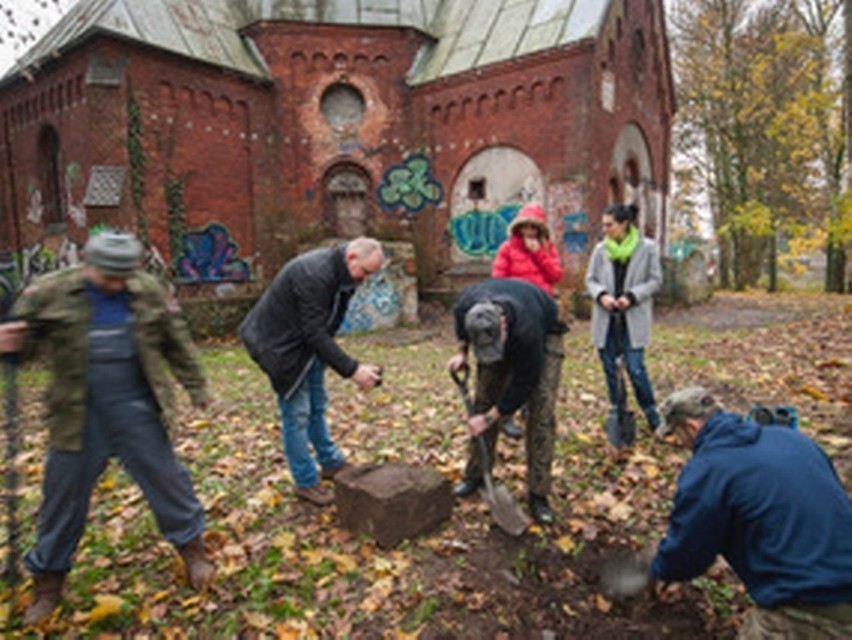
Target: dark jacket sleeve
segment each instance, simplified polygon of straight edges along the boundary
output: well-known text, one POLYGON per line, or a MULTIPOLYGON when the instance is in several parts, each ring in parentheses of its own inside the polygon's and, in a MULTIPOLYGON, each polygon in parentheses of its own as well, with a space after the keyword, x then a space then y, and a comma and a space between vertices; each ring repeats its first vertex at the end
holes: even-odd
POLYGON ((510 415, 519 409, 528 399, 537 385, 541 374, 544 358, 544 345, 545 337, 542 330, 534 323, 526 321, 525 316, 521 316, 510 330, 510 334, 506 347, 506 357, 511 366, 511 378, 497 403, 497 407, 501 415, 510 415))
POLYGON ((319 283, 317 274, 304 273, 304 277, 296 277, 293 282, 296 305, 296 312, 305 342, 320 359, 343 377, 351 377, 357 369, 359 363, 343 351, 334 339, 332 333, 333 329, 329 325, 336 315, 335 304, 345 304, 345 298, 339 295, 339 288, 333 280, 325 277, 319 283))
POLYGON ((707 476, 709 472, 707 466, 692 460, 684 469, 680 477, 667 532, 660 544, 651 566, 651 572, 657 579, 668 582, 689 580, 702 574, 708 569, 722 549, 728 529, 730 519, 721 503, 721 496, 707 488, 713 484, 707 476))

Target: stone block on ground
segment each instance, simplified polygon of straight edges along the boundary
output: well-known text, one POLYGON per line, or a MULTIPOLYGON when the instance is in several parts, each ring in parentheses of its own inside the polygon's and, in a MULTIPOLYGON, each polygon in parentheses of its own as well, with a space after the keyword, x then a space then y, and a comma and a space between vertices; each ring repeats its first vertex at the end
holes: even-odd
POLYGON ((339 521, 344 528, 373 537, 382 548, 393 547, 401 541, 429 531, 450 517, 453 504, 453 497, 449 481, 433 470, 400 463, 389 463, 380 465, 366 465, 354 466, 339 473, 335 479, 335 500, 339 521))

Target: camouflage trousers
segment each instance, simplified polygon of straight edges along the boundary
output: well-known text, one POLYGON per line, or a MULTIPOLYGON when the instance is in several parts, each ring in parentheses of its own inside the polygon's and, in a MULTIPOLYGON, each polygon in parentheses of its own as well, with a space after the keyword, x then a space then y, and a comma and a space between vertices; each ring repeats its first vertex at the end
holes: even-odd
POLYGON ((772 609, 757 607, 750 612, 739 632, 738 639, 743 640, 762 640, 766 639, 789 640, 820 640, 852 638, 852 603, 841 603, 830 605, 811 605, 789 606, 772 609))
MULTIPOLYGON (((543 496, 549 495, 552 480, 551 470, 555 441, 556 422, 555 417, 555 407, 560 381, 564 355, 562 334, 548 334, 545 343, 545 357, 539 381, 527 401, 527 419, 525 431, 525 441, 528 491, 543 496)), ((478 364, 474 408, 477 413, 483 413, 496 404, 510 379, 510 368, 504 361, 488 365, 478 364)), ((478 448, 472 441, 469 458, 465 471, 465 477, 475 479, 482 478, 482 467, 478 448)), ((483 433, 489 453, 489 466, 493 466, 495 448, 501 425, 499 421, 483 433)))

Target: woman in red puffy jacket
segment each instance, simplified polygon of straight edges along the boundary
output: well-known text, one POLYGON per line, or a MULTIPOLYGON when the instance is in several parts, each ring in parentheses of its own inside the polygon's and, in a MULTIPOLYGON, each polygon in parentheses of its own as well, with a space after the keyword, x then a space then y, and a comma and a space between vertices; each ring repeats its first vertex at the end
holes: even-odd
POLYGON ((509 226, 509 237, 499 248, 492 266, 492 278, 516 278, 525 280, 540 287, 554 296, 553 285, 562 278, 563 271, 556 246, 551 242, 545 214, 541 206, 537 204, 527 204, 519 212, 509 226))
MULTIPOLYGON (((539 204, 527 204, 518 213, 509 226, 509 237, 499 248, 492 266, 491 277, 522 279, 538 286, 553 296, 554 292, 553 286, 562 278, 563 270, 556 246, 550 240, 550 235, 544 211, 539 204)), ((504 416, 501 427, 504 434, 514 439, 520 439, 524 433, 511 416, 504 416)))

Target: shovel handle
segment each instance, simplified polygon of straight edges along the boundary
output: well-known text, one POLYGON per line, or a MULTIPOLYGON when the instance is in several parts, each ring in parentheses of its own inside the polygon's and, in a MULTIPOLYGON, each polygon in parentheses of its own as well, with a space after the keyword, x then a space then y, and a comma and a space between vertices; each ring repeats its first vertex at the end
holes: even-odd
POLYGON ((468 383, 470 372, 469 365, 465 364, 457 369, 449 369, 450 375, 457 386, 466 394, 468 389, 468 383))
POLYGON ((480 458, 480 462, 482 469, 482 475, 486 488, 487 494, 489 501, 492 506, 496 502, 493 484, 490 469, 490 458, 486 441, 483 434, 474 437, 479 449, 480 458))
POLYGON ((469 396, 468 385, 470 371, 469 366, 465 365, 458 370, 450 369, 450 375, 462 394, 467 412, 469 417, 475 416, 475 412, 473 403, 469 396))

